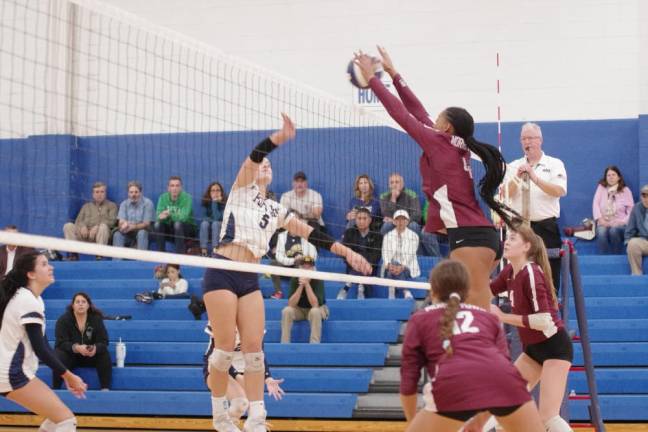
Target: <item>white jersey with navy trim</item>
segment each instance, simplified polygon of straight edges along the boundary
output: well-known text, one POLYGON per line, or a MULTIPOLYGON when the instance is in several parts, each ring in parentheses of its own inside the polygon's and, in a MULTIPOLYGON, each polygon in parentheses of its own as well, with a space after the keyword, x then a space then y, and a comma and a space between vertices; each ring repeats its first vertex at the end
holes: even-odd
POLYGON ((7 305, 4 314, 0 330, 0 393, 5 393, 23 387, 34 377, 38 368, 38 359, 33 350, 26 331, 24 325, 33 323, 40 324, 45 332, 45 309, 43 300, 40 296, 36 296, 29 290, 25 288, 19 288, 7 305))
POLYGON ((220 236, 221 243, 230 243, 239 244, 248 248, 259 259, 267 253, 269 241, 276 230, 285 226, 292 217, 287 215, 287 210, 277 202, 264 197, 261 193, 259 187, 255 182, 244 187, 233 187, 228 198, 224 213, 220 236))

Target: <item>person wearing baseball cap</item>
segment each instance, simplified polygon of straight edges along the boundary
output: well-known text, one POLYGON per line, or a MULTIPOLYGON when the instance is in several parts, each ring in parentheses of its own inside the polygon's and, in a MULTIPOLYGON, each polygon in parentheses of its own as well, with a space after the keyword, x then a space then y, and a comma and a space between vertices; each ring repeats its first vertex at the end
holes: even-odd
POLYGON ((640 188, 640 201, 634 205, 627 224, 625 232, 625 243, 627 246, 627 253, 628 259, 631 269, 632 275, 643 275, 642 258, 648 254, 648 183, 640 188))
MULTIPOLYGON (((291 279, 289 292, 288 305, 282 310, 281 329, 281 343, 291 343, 291 330, 294 321, 309 320, 311 330, 309 343, 320 343, 321 339, 322 321, 327 319, 329 315, 329 311, 326 303, 324 285, 322 280, 313 279, 305 277, 295 277, 291 279)), ((315 270, 315 258, 309 255, 305 255, 301 260, 300 269, 309 270, 315 270)))
POLYGON ((308 187, 308 180, 306 174, 302 171, 298 171, 293 175, 292 190, 282 194, 280 202, 286 209, 296 211, 301 214, 306 222, 315 229, 326 232, 325 224, 322 218, 323 206, 323 202, 321 194, 314 190, 308 187))
MULTIPOLYGON (((419 243, 419 237, 415 232, 408 228, 410 221, 410 217, 407 211, 403 209, 399 209, 394 213, 393 218, 395 229, 387 233, 384 237, 382 247, 383 277, 398 280, 412 280, 420 275, 420 269, 416 254, 419 243)), ((402 289, 402 297, 408 299, 413 298, 411 291, 408 289, 402 289)), ((388 292, 388 297, 392 299, 396 298, 396 292, 395 287, 389 287, 388 292)))

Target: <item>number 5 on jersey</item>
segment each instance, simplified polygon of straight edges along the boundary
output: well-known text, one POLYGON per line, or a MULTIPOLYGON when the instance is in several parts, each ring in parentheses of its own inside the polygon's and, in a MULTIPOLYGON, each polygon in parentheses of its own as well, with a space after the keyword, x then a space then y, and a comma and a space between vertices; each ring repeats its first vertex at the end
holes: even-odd
POLYGON ((261 221, 260 220, 259 225, 263 230, 268 225, 269 221, 270 215, 266 213, 266 214, 263 215, 261 221))

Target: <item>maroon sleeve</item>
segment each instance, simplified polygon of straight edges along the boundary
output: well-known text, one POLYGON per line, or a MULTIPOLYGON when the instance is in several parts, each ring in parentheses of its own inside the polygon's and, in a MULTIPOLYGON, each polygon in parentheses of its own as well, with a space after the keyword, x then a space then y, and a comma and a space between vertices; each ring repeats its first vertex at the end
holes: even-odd
POLYGON ((496 278, 491 281, 490 286, 491 291, 493 295, 496 295, 503 292, 508 290, 508 284, 507 282, 510 276, 512 268, 509 264, 500 272, 496 278))
POLYGON ((387 90, 379 78, 373 77, 369 83, 371 88, 392 118, 414 139, 424 152, 431 152, 435 149, 437 145, 442 145, 448 141, 441 133, 423 123, 407 111, 402 101, 387 90))
POLYGON ((524 288, 524 292, 531 309, 531 313, 546 312, 551 312, 550 306, 553 301, 547 287, 544 274, 535 264, 531 264, 527 268, 529 271, 525 280, 524 288))
POLYGON ((423 350, 424 349, 417 327, 418 320, 414 319, 410 319, 406 329, 402 350, 401 363, 401 373, 400 394, 407 395, 412 395, 417 393, 417 388, 422 368, 425 364, 425 356, 423 350))
POLYGON ((430 118, 428 113, 422 104, 399 73, 393 79, 394 86, 398 92, 399 96, 407 110, 417 119, 421 122, 430 127, 434 127, 434 123, 430 118))

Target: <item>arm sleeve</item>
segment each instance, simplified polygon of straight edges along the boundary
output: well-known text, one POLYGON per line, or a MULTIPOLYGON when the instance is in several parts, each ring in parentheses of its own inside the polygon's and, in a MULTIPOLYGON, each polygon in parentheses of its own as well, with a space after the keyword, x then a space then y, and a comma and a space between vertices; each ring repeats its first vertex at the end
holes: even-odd
POLYGON ((126 206, 126 201, 125 201, 121 203, 120 203, 118 212, 117 216, 118 220, 123 221, 127 221, 126 206))
POLYGON ((630 213, 626 228, 624 235, 624 240, 626 245, 631 238, 636 236, 638 231, 637 224, 636 215, 640 212, 636 211, 634 206, 630 213))
POLYGON ((145 203, 145 207, 143 219, 142 223, 143 222, 149 222, 149 223, 155 220, 155 210, 152 201, 146 201, 145 203))
POLYGON ((193 218, 192 217, 192 210, 193 204, 191 195, 183 192, 182 196, 180 206, 179 204, 180 209, 177 216, 178 221, 186 223, 191 223, 193 218))
POLYGON ((158 199, 156 209, 156 220, 159 220, 159 217, 160 213, 164 211, 165 209, 166 202, 164 193, 158 199))
POLYGON ((401 74, 397 74, 393 80, 394 86, 398 92, 399 96, 407 110, 418 120, 427 126, 434 127, 434 123, 430 118, 428 113, 420 101, 402 77, 401 74))
POLYGON ((491 281, 490 286, 491 291, 493 295, 496 295, 503 292, 508 290, 507 280, 509 276, 510 272, 510 268, 511 267, 507 266, 498 274, 496 278, 491 281))
POLYGON ((94 343, 96 350, 97 354, 106 352, 109 344, 109 338, 108 333, 102 318, 98 317, 95 324, 95 339, 94 343))
POLYGON ((558 160, 556 166, 556 171, 551 179, 551 183, 559 186, 563 188, 566 194, 568 190, 567 187, 567 175, 566 170, 562 161, 558 160))
POLYGON ((181 277, 176 283, 175 289, 173 295, 182 294, 187 292, 188 290, 188 283, 186 279, 182 278, 181 277))
POLYGON ((109 228, 113 228, 116 224, 117 220, 117 206, 116 204, 112 202, 108 204, 109 207, 105 222, 106 224, 109 228))
POLYGON ((42 324, 34 323, 26 323, 28 324, 23 324, 35 354, 42 362, 52 369, 53 373, 59 376, 64 374, 67 370, 50 346, 46 338, 43 334, 43 329, 42 324))
POLYGON ((75 224, 78 225, 86 226, 86 211, 87 207, 85 203, 81 208, 77 217, 75 220, 75 224))
POLYGON ((404 395, 411 395, 416 394, 422 368, 425 364, 425 357, 422 348, 421 343, 415 320, 410 320, 406 329, 402 351, 400 374, 401 373, 400 393, 404 395))
POLYGON ((56 348, 69 353, 73 353, 72 349, 73 343, 67 328, 64 323, 62 317, 57 320, 55 331, 55 346, 56 348))
POLYGON ((374 77, 370 80, 370 86, 389 114, 419 145, 423 151, 430 148, 431 141, 430 138, 441 134, 437 132, 417 119, 411 114, 407 110, 401 101, 387 90, 378 78, 374 77))
POLYGON ((632 193, 629 187, 626 187, 623 191, 621 197, 622 197, 622 201, 621 205, 623 206, 626 214, 624 218, 623 217, 624 224, 627 224, 629 217, 631 211, 634 203, 633 200, 632 193))
POLYGON ((545 280, 544 274, 539 271, 535 271, 532 266, 528 266, 529 272, 524 287, 524 292, 530 305, 532 306, 533 313, 546 312, 550 312, 549 306, 552 302, 545 280))
POLYGON ((390 263, 392 258, 394 254, 394 246, 391 240, 393 237, 388 234, 384 235, 382 246, 382 262, 385 267, 390 263))

